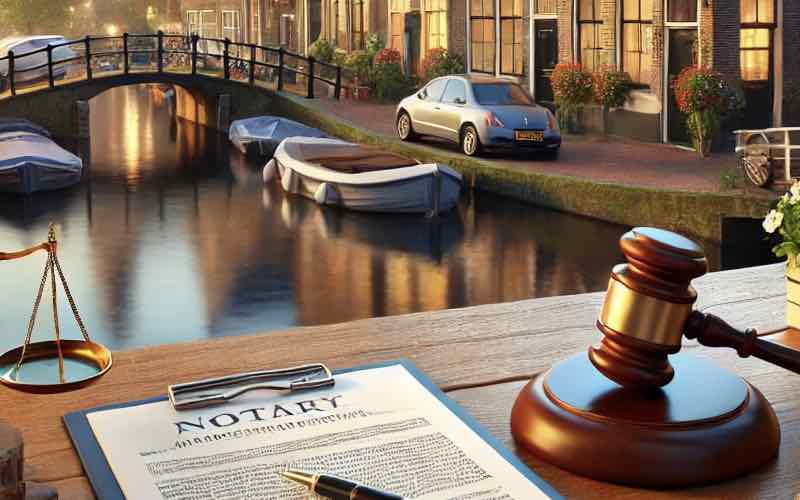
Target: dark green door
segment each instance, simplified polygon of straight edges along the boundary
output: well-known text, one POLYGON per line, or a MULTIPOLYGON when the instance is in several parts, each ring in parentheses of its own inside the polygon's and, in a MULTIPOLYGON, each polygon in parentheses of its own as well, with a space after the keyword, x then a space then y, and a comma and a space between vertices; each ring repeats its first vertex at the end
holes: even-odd
POLYGON ((675 95, 672 89, 672 82, 684 67, 695 65, 697 61, 696 52, 696 45, 697 33, 696 29, 668 29, 668 76, 667 83, 668 87, 667 120, 669 142, 675 143, 690 144, 691 142, 685 123, 685 115, 679 111, 675 99, 675 95))
POLYGON ((557 24, 555 19, 535 20, 535 58, 534 62, 535 74, 535 98, 537 102, 553 103, 553 91, 551 86, 550 77, 557 62, 558 56, 558 47, 557 24))

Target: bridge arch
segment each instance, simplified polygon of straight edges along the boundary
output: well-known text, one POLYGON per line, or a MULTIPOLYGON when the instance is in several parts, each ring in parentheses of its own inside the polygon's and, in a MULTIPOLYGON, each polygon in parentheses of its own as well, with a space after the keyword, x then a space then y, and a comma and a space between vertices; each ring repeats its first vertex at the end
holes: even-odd
POLYGON ((26 118, 49 129, 56 137, 73 138, 87 137, 86 123, 81 121, 88 118, 88 102, 94 97, 112 88, 130 85, 157 83, 174 85, 176 92, 176 115, 203 125, 226 131, 231 120, 257 114, 286 114, 286 100, 273 90, 232 80, 225 80, 200 74, 154 73, 134 73, 106 76, 62 84, 51 88, 19 93, 15 96, 0 99, 0 118, 26 118))

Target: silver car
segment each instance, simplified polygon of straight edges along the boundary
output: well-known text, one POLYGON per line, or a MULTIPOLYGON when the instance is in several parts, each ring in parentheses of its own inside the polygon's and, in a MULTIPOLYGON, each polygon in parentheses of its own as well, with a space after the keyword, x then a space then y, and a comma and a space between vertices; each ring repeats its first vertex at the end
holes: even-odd
POLYGON ((561 138, 556 119, 548 109, 536 104, 531 96, 517 83, 501 78, 473 75, 453 75, 433 79, 422 89, 415 94, 404 99, 398 105, 396 116, 396 129, 400 138, 405 141, 412 140, 421 135, 435 136, 457 142, 467 156, 477 155, 486 150, 514 150, 518 149, 547 151, 552 157, 556 157, 561 144, 561 138))

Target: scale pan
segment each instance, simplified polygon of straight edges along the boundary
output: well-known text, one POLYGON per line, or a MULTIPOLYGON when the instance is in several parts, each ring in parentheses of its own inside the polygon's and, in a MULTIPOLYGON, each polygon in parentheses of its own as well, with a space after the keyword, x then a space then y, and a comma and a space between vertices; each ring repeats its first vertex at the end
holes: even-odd
POLYGON ((69 391, 86 386, 104 374, 112 367, 112 356, 110 350, 101 344, 82 340, 61 340, 61 348, 64 360, 64 382, 59 378, 59 356, 57 344, 54 340, 33 343, 29 344, 19 371, 15 373, 15 366, 22 352, 23 346, 12 349, 0 355, 0 382, 14 389, 34 393, 53 393, 69 391))

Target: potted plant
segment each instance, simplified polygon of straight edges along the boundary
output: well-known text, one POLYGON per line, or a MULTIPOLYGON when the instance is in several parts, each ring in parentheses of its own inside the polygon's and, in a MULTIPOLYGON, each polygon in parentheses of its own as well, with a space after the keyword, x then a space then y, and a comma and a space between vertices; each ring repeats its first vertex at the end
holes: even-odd
POLYGON ((369 99, 372 82, 372 57, 365 51, 357 50, 349 54, 345 61, 345 67, 350 71, 353 76, 353 98, 359 100, 365 100, 369 99))
POLYGON ((800 263, 797 258, 800 253, 800 181, 795 181, 792 185, 789 192, 783 195, 777 202, 776 207, 767 214, 762 224, 765 231, 776 238, 777 243, 772 250, 777 257, 787 257, 786 278, 787 302, 786 316, 789 326, 800 329, 800 263))
POLYGON ((631 80, 629 75, 625 72, 617 70, 614 66, 603 66, 598 71, 593 74, 593 90, 595 101, 602 106, 602 131, 605 136, 609 110, 622 107, 627 99, 630 88, 631 80))
POLYGON ((434 48, 428 50, 421 67, 426 82, 438 77, 453 74, 464 73, 465 69, 463 58, 458 55, 450 55, 446 49, 442 48, 434 48))
POLYGON ((720 74, 710 69, 690 66, 683 69, 671 84, 679 110, 686 115, 686 125, 692 139, 693 145, 701 157, 707 157, 710 153, 712 141, 719 130, 724 114, 730 109, 731 97, 735 95, 720 74))
POLYGON ((577 119, 578 112, 593 98, 593 79, 591 73, 583 69, 581 65, 569 63, 559 63, 551 75, 551 80, 560 128, 576 133, 578 128, 577 119))
POLYGON ((396 101, 404 97, 411 92, 412 84, 409 78, 405 76, 402 69, 400 52, 396 49, 392 48, 384 48, 375 55, 373 61, 373 85, 375 97, 380 101, 396 101))

